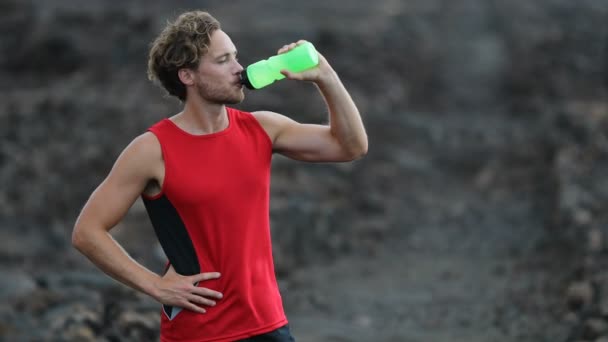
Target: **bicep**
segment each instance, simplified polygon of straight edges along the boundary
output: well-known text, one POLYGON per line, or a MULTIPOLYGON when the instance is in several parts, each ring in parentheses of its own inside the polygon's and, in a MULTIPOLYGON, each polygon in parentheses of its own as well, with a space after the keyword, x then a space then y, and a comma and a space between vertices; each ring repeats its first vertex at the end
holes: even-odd
POLYGON ((143 189, 138 184, 126 182, 122 180, 120 175, 109 175, 98 187, 91 195, 83 208, 79 219, 80 223, 95 223, 102 226, 108 230, 115 226, 125 215, 143 189))
POLYGON ((273 144, 273 150, 290 158, 298 160, 315 162, 344 161, 350 160, 345 154, 338 141, 331 133, 330 127, 325 125, 309 124, 302 124, 280 114, 271 112, 256 112, 255 115, 270 137, 273 144))
POLYGON ((275 150, 279 153, 283 154, 291 158, 304 161, 327 162, 345 161, 348 160, 336 138, 332 135, 329 126, 310 124, 301 124, 293 121, 290 123, 286 124, 277 136, 275 143, 275 150))

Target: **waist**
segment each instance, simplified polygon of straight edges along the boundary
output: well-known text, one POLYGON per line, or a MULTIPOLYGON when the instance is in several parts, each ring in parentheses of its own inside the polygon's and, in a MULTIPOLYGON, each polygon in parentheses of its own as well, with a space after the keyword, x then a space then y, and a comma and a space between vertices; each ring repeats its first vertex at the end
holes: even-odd
MULTIPOLYGON (((217 301, 216 305, 212 307, 205 307, 207 313, 201 314, 187 310, 182 310, 172 316, 166 314, 167 307, 162 309, 166 312, 161 317, 161 335, 163 340, 172 341, 230 341, 246 337, 252 332, 279 324, 284 326, 286 319, 282 304, 282 300, 275 280, 256 284, 241 284, 225 279, 220 283, 218 278, 217 286, 224 289, 216 288, 223 293, 223 298, 217 301)), ((198 283, 199 287, 213 288, 212 281, 198 283)))

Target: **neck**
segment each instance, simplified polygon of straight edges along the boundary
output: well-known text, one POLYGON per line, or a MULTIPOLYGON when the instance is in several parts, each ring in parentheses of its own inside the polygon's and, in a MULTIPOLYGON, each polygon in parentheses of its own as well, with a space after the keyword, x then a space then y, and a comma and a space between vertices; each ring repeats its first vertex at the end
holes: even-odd
POLYGON ((192 99, 186 100, 183 111, 171 118, 178 126, 189 133, 198 135, 215 133, 223 130, 227 128, 229 124, 225 105, 221 104, 214 104, 205 102, 198 97, 192 97, 192 99))

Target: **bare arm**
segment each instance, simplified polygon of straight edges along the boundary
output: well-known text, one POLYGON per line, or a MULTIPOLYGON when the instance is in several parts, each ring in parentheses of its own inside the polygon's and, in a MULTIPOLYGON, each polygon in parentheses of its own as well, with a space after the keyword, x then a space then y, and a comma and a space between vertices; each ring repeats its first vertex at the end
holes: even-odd
POLYGON ((150 133, 146 133, 133 141, 121 154, 108 176, 93 193, 82 210, 75 225, 71 241, 75 247, 106 273, 115 279, 133 288, 149 295, 164 304, 180 306, 195 311, 202 312, 206 311, 193 303, 211 305, 215 303, 201 296, 218 297, 217 292, 202 288, 196 288, 193 284, 199 281, 220 277, 215 273, 206 273, 187 277, 181 276, 172 271, 161 277, 134 261, 112 237, 109 232, 123 217, 151 180, 158 179, 164 172, 160 147, 155 137, 150 133))
MULTIPOLYGON (((336 73, 323 56, 319 53, 319 65, 312 69, 300 73, 282 72, 288 79, 311 81, 316 84, 327 105, 329 113, 329 125, 301 124, 280 114, 266 111, 254 112, 255 116, 266 130, 273 141, 273 148, 278 152, 295 159, 309 161, 350 161, 361 157, 367 153, 368 145, 367 137, 363 123, 357 107, 336 73)), ((282 53, 292 49, 303 41, 282 47, 278 53, 282 53)))

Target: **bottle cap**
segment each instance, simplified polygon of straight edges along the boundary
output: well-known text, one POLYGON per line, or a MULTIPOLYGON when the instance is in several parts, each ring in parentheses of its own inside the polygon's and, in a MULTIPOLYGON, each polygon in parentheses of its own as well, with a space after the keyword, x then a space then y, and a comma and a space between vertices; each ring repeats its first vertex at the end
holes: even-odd
POLYGON ((240 82, 247 88, 251 90, 255 90, 257 88, 253 87, 253 86, 250 81, 247 73, 247 69, 246 69, 242 71, 240 77, 241 78, 240 82))

